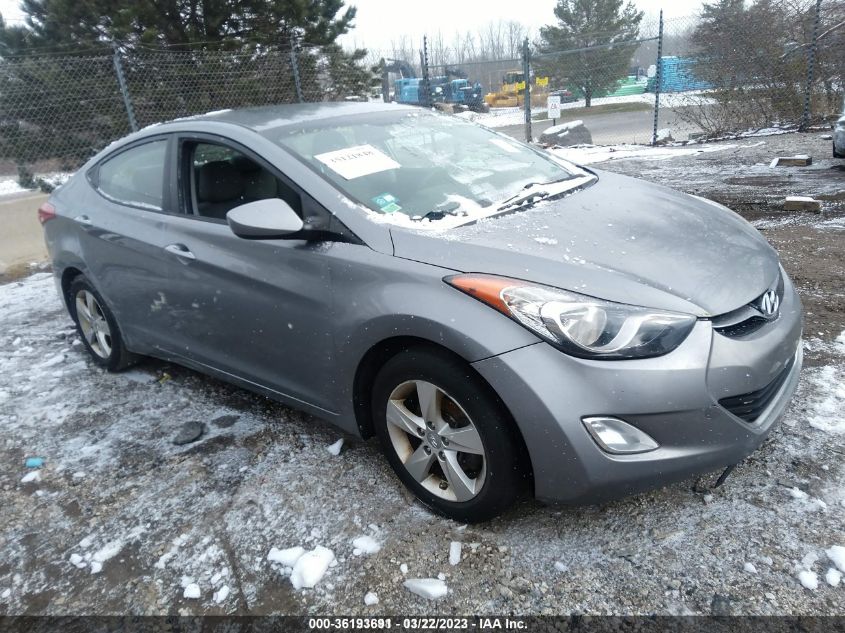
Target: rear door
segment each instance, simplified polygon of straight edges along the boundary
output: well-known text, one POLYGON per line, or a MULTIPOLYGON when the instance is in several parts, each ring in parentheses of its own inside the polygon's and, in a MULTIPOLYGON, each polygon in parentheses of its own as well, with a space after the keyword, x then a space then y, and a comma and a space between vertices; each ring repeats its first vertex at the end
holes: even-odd
POLYGON ((166 311, 171 262, 162 247, 170 242, 167 218, 175 211, 171 203, 169 170, 172 139, 168 134, 145 139, 121 148, 101 161, 86 174, 94 190, 70 215, 79 228, 80 249, 92 281, 114 312, 129 347, 138 352, 150 351, 162 344, 167 345, 166 311))
POLYGON ((335 390, 332 385, 334 349, 331 291, 326 254, 333 243, 301 240, 244 240, 233 235, 226 222, 225 213, 239 204, 271 197, 281 197, 296 211, 313 222, 328 221, 328 212, 275 168, 248 149, 220 137, 188 134, 178 137, 176 189, 180 215, 170 217, 171 260, 168 301, 169 334, 174 346, 167 351, 330 412, 334 408, 327 395, 335 390))

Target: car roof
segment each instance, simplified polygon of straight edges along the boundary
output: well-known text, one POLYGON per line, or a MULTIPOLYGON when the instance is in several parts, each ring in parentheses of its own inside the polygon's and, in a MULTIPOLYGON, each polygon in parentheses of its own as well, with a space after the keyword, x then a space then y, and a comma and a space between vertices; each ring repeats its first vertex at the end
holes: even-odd
MULTIPOLYGON (((186 118, 192 121, 213 121, 236 124, 260 132, 264 132, 289 125, 298 125, 304 122, 312 122, 331 118, 372 113, 415 110, 415 107, 392 103, 374 102, 320 102, 316 103, 286 104, 228 110, 221 110, 186 118)), ((176 122, 183 121, 187 119, 177 119, 176 122)))

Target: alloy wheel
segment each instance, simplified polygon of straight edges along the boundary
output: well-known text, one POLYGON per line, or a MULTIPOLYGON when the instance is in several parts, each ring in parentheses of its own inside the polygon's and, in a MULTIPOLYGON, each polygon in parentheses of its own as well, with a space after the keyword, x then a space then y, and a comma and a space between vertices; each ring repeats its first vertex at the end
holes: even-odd
POLYGON ((83 289, 76 294, 75 303, 77 317, 83 336, 95 354, 103 359, 108 359, 112 351, 112 337, 109 325, 102 308, 92 293, 83 289))
POLYGON ((388 400, 386 413, 387 427, 392 446, 408 473, 428 491, 447 501, 467 502, 480 493, 485 481, 487 460, 481 436, 470 417, 460 405, 442 389, 429 382, 419 380, 405 381, 394 388, 388 400))

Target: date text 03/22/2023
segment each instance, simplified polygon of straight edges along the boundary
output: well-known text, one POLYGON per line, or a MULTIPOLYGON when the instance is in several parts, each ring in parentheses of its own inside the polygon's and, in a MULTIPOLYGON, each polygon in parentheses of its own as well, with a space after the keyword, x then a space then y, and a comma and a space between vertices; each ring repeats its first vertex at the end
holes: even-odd
POLYGON ((308 629, 321 630, 339 629, 386 630, 397 628, 404 630, 526 630, 528 625, 524 620, 506 617, 477 617, 473 618, 459 617, 443 617, 424 617, 386 618, 336 618, 330 617, 308 618, 308 629))

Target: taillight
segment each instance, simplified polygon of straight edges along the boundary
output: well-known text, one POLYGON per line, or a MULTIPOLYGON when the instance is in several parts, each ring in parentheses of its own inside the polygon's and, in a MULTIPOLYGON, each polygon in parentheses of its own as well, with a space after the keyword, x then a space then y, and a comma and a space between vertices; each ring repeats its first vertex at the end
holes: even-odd
POLYGON ((45 202, 39 207, 38 212, 38 217, 39 221, 42 225, 48 221, 56 217, 56 211, 54 206, 48 202, 45 202))

